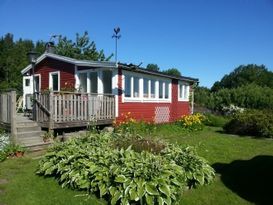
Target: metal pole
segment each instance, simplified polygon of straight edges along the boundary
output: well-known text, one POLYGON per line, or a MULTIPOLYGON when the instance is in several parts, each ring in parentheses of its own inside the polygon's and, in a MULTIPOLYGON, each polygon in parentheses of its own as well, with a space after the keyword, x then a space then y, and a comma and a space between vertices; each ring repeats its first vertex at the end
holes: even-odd
POLYGON ((35 78, 34 74, 36 73, 34 73, 35 63, 33 62, 31 62, 32 68, 32 72, 33 86, 33 96, 32 111, 32 118, 34 119, 35 118, 34 113, 35 115, 35 110, 34 112, 35 108, 35 97, 36 99, 35 94, 35 78))
POLYGON ((117 62, 117 51, 118 53, 117 48, 118 44, 117 43, 118 38, 116 36, 115 41, 116 46, 115 51, 115 62, 117 62))

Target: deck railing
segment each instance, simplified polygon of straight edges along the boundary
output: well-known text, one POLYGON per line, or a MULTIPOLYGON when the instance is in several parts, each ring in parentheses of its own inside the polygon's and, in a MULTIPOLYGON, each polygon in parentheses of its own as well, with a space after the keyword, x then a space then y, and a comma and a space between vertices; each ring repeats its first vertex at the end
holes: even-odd
POLYGON ((2 127, 11 133, 11 140, 15 140, 16 134, 16 91, 10 91, 8 92, 1 92, 0 95, 0 123, 1 127, 2 127))
POLYGON ((109 120, 113 120, 115 117, 115 99, 113 95, 103 94, 76 93, 69 92, 55 93, 52 92, 48 93, 36 93, 35 98, 35 102, 33 116, 36 121, 43 125, 48 125, 49 128, 63 127, 67 127, 71 124, 76 123, 78 127, 82 124, 84 127, 84 122, 109 120), (63 126, 58 126, 60 124, 63 126))

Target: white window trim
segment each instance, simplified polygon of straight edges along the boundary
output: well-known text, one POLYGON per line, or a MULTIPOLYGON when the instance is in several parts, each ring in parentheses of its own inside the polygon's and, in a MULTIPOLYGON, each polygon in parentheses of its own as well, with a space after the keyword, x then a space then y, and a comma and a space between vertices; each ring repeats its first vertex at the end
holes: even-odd
MULTIPOLYGON (((39 91, 41 91, 41 74, 35 74, 34 77, 38 77, 39 79, 39 91)), ((33 81, 33 83, 34 83, 34 82, 33 81)))
POLYGON ((150 76, 150 75, 141 74, 123 70, 122 73, 122 91, 123 89, 122 96, 122 102, 133 102, 162 103, 171 103, 172 100, 171 89, 172 82, 171 79, 159 77, 150 76), (159 98, 159 80, 163 81, 163 84, 168 83, 169 87, 168 85, 169 93, 168 98, 165 98, 165 89, 163 86, 164 93, 163 91, 163 96, 164 98, 159 98), (127 75, 131 76, 131 97, 125 97, 125 75, 127 75), (139 82, 139 97, 133 97, 133 77, 137 77, 140 79, 139 82), (143 95, 144 78, 148 79, 148 98, 144 98, 143 95), (151 98, 151 80, 155 80, 155 98, 151 98))
POLYGON ((178 83, 178 101, 188 102, 189 101, 190 91, 190 87, 189 83, 184 82, 180 81, 178 83), (187 89, 187 93, 188 95, 186 99, 184 95, 183 97, 184 93, 184 90, 185 89, 187 89), (182 97, 180 97, 180 91, 181 93, 180 89, 181 85, 184 89, 183 89, 182 92, 182 97))
POLYGON ((58 91, 54 91, 57 92, 61 91, 60 90, 60 71, 57 71, 53 72, 49 72, 49 89, 53 90, 53 86, 52 75, 57 74, 58 76, 58 91))

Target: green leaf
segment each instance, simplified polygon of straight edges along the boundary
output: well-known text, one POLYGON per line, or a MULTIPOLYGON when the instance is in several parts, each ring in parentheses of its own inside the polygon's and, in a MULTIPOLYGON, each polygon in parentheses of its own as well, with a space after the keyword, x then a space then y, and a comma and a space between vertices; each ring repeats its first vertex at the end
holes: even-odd
POLYGON ((171 205, 172 200, 171 199, 170 197, 166 197, 168 198, 163 198, 165 204, 170 205, 171 205))
POLYGON ((159 186, 159 188, 160 192, 161 192, 167 196, 168 197, 170 197, 171 192, 169 186, 165 184, 163 184, 159 186))
POLYGON ((123 175, 119 175, 115 178, 115 182, 122 183, 126 182, 126 177, 123 175))
POLYGON ((147 205, 154 205, 154 197, 148 194, 145 194, 145 197, 147 205))
POLYGON ((99 187, 100 194, 100 198, 101 198, 107 193, 107 189, 105 184, 100 184, 99 187))
POLYGON ((137 193, 135 188, 129 190, 130 200, 138 201, 139 199, 139 197, 137 193))
POLYGON ((115 205, 117 202, 122 196, 122 194, 118 191, 116 191, 114 196, 112 197, 111 201, 111 205, 115 205))
POLYGON ((153 183, 149 182, 151 183, 147 183, 145 186, 145 188, 146 192, 150 194, 151 195, 159 195, 158 191, 156 187, 153 183))
POLYGON ((157 199, 159 205, 164 205, 164 201, 162 197, 158 196, 157 199))

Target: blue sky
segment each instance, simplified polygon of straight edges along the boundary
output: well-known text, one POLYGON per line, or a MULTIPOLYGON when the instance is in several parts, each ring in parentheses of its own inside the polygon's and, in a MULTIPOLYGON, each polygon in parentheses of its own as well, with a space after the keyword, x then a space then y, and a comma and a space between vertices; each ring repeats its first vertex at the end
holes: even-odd
POLYGON ((19 38, 48 41, 52 34, 61 34, 75 40, 75 33, 82 33, 87 30, 91 39, 95 41, 98 49, 103 49, 109 55, 115 51, 114 41, 111 37, 113 33, 113 28, 117 26, 121 28, 121 37, 119 41, 118 60, 122 62, 138 64, 142 62, 142 66, 152 63, 157 63, 162 70, 173 67, 179 68, 183 75, 200 78, 200 85, 210 87, 215 81, 220 79, 239 65, 253 63, 266 65, 268 69, 273 70, 273 0, 111 0, 0 0, 0 37, 9 32, 14 34, 15 39, 19 38))

